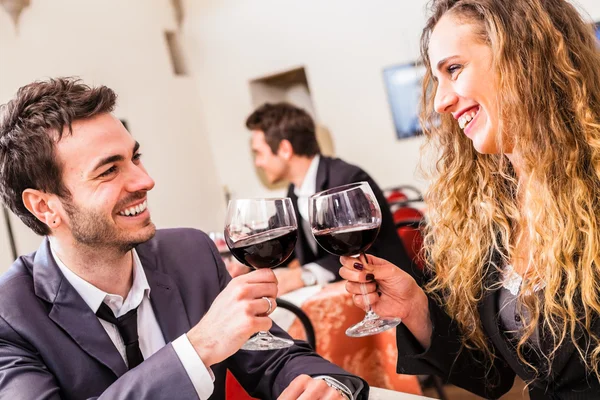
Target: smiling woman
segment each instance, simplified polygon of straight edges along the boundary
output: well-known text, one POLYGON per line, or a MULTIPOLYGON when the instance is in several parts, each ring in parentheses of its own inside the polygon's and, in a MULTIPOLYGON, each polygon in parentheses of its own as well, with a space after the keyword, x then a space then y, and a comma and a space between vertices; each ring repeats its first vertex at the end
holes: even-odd
MULTIPOLYGON (((600 247, 600 217, 597 211, 600 189, 600 51, 591 25, 566 0, 434 0, 421 40, 422 54, 426 70, 423 86, 423 124, 427 148, 440 156, 431 171, 432 183, 426 197, 428 211, 424 252, 431 278, 423 290, 395 266, 374 257, 370 260, 377 285, 369 284, 375 313, 388 317, 401 317, 404 323, 398 329, 398 370, 405 373, 441 375, 447 380, 487 398, 497 398, 510 389, 517 374, 529 383, 531 399, 560 398, 595 399, 600 397, 600 247), (440 125, 433 123, 441 116, 440 125)), ((351 260, 345 260, 341 276, 349 280, 348 291, 357 294, 366 277, 355 269, 351 260)))

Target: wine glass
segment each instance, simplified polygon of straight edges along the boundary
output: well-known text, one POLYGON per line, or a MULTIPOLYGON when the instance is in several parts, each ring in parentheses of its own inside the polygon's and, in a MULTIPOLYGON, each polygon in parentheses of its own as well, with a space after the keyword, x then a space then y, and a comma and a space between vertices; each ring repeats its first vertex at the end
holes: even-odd
MULTIPOLYGON (((381 224, 381 211, 376 198, 368 182, 359 182, 351 184, 333 188, 315 194, 309 198, 309 217, 312 233, 317 243, 326 251, 337 256, 350 256, 359 258, 367 271, 369 271, 367 259, 364 253, 372 245, 376 238, 381 224)), ((365 283, 360 285, 367 311, 365 318, 360 322, 348 328, 345 334, 351 337, 359 337, 373 335, 395 327, 402 322, 399 318, 382 318, 372 311, 367 295, 365 283)))
MULTIPOLYGON (((233 256, 240 262, 255 269, 276 267, 289 258, 294 249, 297 237, 297 223, 292 203, 289 198, 275 198, 273 199, 240 199, 230 201, 227 212, 224 238, 233 256)), ((293 345, 293 340, 275 337, 266 331, 261 331, 242 346, 243 350, 267 350, 287 348, 293 345)))

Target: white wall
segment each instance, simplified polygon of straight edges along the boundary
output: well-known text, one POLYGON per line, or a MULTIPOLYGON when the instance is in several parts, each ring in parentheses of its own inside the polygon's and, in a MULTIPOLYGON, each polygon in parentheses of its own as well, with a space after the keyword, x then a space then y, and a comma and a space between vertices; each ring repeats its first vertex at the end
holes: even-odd
MULTIPOLYGON (((248 148, 249 136, 244 126, 245 118, 253 109, 249 86, 250 80, 301 66, 306 68, 314 107, 319 123, 327 127, 334 136, 336 155, 362 166, 383 186, 415 182, 414 171, 419 155, 420 139, 396 140, 382 77, 383 67, 413 61, 418 57, 418 40, 424 20, 424 0, 295 0, 187 0, 184 44, 189 53, 192 78, 173 77, 163 32, 175 26, 169 0, 86 1, 76 0, 33 1, 22 15, 18 35, 5 11, 0 8, 0 104, 11 98, 17 88, 36 79, 59 75, 79 75, 88 82, 107 84, 120 94, 117 115, 128 120, 131 132, 142 144, 145 165, 158 183, 150 197, 152 214, 158 226, 194 226, 209 230, 221 230, 223 222, 224 205, 221 185, 228 185, 234 196, 258 196, 266 193, 255 174, 248 148)), ((14 218, 13 222, 20 254, 35 249, 41 240, 14 218)), ((580 0, 579 4, 596 20, 600 20, 600 1, 580 0)), ((0 272, 5 264, 4 226, 0 224, 0 272)))
POLYGON ((7 229, 5 223, 4 213, 0 207, 0 271, 3 271, 13 260, 7 229))
MULTIPOLYGON (((187 20, 184 31, 188 37, 188 45, 192 51, 192 63, 204 109, 204 121, 210 135, 221 181, 230 187, 234 196, 251 196, 265 194, 250 166, 251 160, 248 148, 249 136, 244 126, 245 118, 253 109, 249 86, 251 80, 300 66, 305 66, 316 113, 320 123, 328 127, 333 137, 337 155, 366 169, 383 187, 411 183, 424 187, 424 182, 417 181, 414 174, 419 156, 420 138, 397 140, 382 77, 382 69, 391 65, 412 62, 418 58, 420 33, 425 20, 425 0, 326 0, 283 1, 279 0, 187 0, 186 5, 187 20)), ((600 0, 581 0, 581 4, 596 20, 600 20, 600 0)))
MULTIPOLYGON (((176 226, 193 226, 208 230, 222 229, 224 202, 209 144, 199 111, 199 102, 192 79, 173 76, 163 31, 174 26, 174 18, 168 0, 104 0, 100 1, 58 0, 49 1, 33 0, 21 17, 18 34, 5 11, 0 8, 0 103, 4 103, 11 98, 19 87, 34 80, 50 76, 78 75, 90 84, 105 84, 114 89, 119 96, 116 115, 127 120, 132 135, 141 143, 144 163, 157 184, 149 196, 149 204, 154 220, 159 227, 176 226)), ((29 252, 37 248, 41 239, 29 231, 17 218, 13 219, 19 253, 29 252)), ((6 266, 3 254, 0 260, 0 271, 6 266)))

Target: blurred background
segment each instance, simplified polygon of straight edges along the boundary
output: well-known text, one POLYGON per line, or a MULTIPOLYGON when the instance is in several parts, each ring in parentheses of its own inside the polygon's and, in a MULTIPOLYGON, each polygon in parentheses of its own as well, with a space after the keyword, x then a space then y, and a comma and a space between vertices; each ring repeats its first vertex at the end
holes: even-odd
MULTIPOLYGON (((119 93, 117 116, 125 121, 132 135, 141 143, 146 167, 157 183, 148 200, 157 227, 191 226, 208 231, 222 231, 227 198, 281 195, 285 189, 265 185, 253 166, 245 120, 255 107, 266 101, 286 100, 308 110, 319 124, 319 138, 325 154, 335 155, 364 168, 383 188, 407 183, 425 191, 426 185, 416 173, 422 136, 400 135, 391 106, 394 80, 383 73, 403 65, 401 84, 407 85, 405 66, 414 64, 419 58, 419 37, 426 15, 426 0, 323 1, 239 0, 0 0, 0 104, 9 101, 19 87, 41 78, 78 75, 88 84, 105 84, 119 93)), ((41 240, 11 215, 10 220, 16 253, 21 254, 36 250, 41 240)), ((5 215, 0 213, 0 273, 14 260, 5 215)), ((579 4, 591 22, 600 20, 599 0, 579 0, 579 4)), ((409 87, 406 96, 413 96, 415 91, 409 87)), ((418 83, 418 67, 413 81, 418 83)))

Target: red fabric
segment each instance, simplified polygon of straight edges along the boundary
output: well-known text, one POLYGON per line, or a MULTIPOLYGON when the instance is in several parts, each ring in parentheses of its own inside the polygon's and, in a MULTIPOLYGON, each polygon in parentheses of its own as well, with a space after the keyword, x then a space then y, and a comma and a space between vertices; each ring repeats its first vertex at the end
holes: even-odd
MULTIPOLYGON (((419 228, 411 226, 403 226, 398 227, 397 231, 403 243, 407 253, 419 268, 423 268, 422 260, 419 259, 419 253, 423 243, 423 238, 419 228)), ((394 222, 397 224, 401 222, 414 221, 419 221, 423 218, 423 214, 420 210, 410 207, 401 207, 394 211, 393 216, 394 222)))
POLYGON ((386 200, 390 203, 404 201, 408 200, 408 197, 402 192, 398 190, 393 190, 388 194, 386 196, 386 200))
POLYGON ((250 396, 238 382, 228 369, 226 379, 226 400, 257 400, 250 396))

